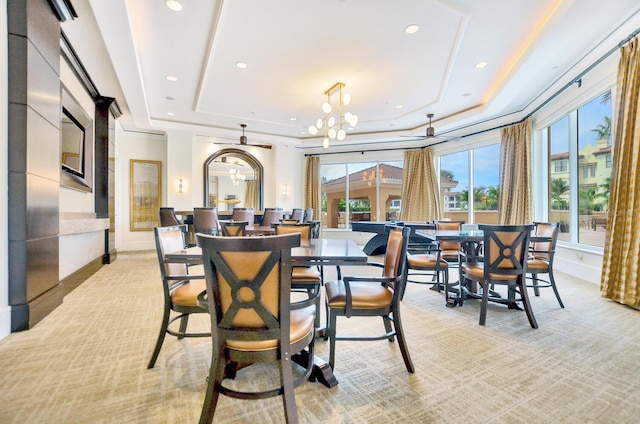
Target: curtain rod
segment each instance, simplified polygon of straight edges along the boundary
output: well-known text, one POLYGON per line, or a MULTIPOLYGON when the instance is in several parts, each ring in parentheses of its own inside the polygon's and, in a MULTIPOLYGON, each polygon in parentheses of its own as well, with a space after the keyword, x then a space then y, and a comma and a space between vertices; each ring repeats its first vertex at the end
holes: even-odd
POLYGON ((364 152, 385 151, 408 150, 422 149, 434 146, 472 136, 522 123, 531 117, 542 108, 571 86, 577 83, 580 88, 582 83, 581 79, 585 75, 616 51, 621 48, 640 33, 640 28, 638 28, 599 58, 574 78, 549 97, 532 111, 520 120, 486 129, 463 135, 447 140, 442 140, 425 146, 419 147, 377 149, 373 150, 363 150, 332 152, 323 153, 305 154, 305 156, 315 156, 336 154, 345 153, 359 153, 364 154, 364 152))

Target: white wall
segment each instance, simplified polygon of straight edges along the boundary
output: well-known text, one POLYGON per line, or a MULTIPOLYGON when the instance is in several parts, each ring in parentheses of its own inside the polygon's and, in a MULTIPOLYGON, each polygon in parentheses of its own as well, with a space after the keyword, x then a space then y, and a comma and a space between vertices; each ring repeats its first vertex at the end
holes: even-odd
POLYGON ((10 333, 11 316, 8 301, 8 164, 7 160, 8 156, 8 82, 7 57, 8 53, 7 46, 8 41, 7 32, 7 0, 0 0, 0 340, 10 333))

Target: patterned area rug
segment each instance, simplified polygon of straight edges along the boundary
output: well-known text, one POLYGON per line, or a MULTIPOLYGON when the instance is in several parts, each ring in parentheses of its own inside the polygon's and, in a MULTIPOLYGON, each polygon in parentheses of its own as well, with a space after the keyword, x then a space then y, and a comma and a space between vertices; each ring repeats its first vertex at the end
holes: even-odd
MULTIPOLYGON (((422 285, 409 284, 401 309, 410 352, 416 369, 415 374, 407 374, 397 344, 386 342, 337 342, 335 373, 340 384, 330 390, 317 383, 306 382, 295 391, 300 423, 458 423, 462 422, 493 423, 636 423, 640 412, 640 349, 639 312, 601 298, 597 286, 560 273, 557 280, 566 308, 560 309, 551 290, 541 290, 541 297, 531 297, 540 329, 531 330, 524 312, 490 304, 485 328, 478 325, 479 301, 469 300, 462 307, 446 308, 443 295, 422 285)), ((168 335, 154 370, 145 369, 157 337, 162 309, 162 291, 155 252, 121 252, 114 263, 106 266, 66 297, 63 304, 31 330, 12 334, 0 342, 0 423, 197 423, 203 402, 210 356, 210 339, 180 340, 168 335)), ((273 423, 285 421, 281 399, 237 400, 221 396, 214 422, 235 423, 273 423)), ((339 333, 373 333, 382 330, 381 320, 343 317, 338 323, 339 333)), ((274 367, 250 367, 240 371, 234 385, 250 384, 263 374, 273 381, 278 375, 274 367)), ((343 268, 343 275, 378 275, 379 268, 343 268)), ((328 359, 328 344, 319 339, 315 347, 319 357, 328 359)), ((208 316, 192 318, 191 327, 208 329, 208 316)), ((327 268, 326 279, 335 278, 335 269, 327 268)))

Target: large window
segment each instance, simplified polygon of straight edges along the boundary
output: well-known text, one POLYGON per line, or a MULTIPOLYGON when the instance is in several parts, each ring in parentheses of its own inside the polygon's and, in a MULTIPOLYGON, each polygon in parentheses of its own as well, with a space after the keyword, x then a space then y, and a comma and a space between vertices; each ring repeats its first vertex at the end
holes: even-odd
POLYGON ((443 218, 476 223, 497 223, 499 188, 499 167, 500 145, 494 144, 488 146, 441 156, 440 161, 440 187, 442 203, 443 218), (469 193, 473 194, 471 203, 469 193))
POLYGON ((350 228, 351 222, 364 221, 398 220, 401 207, 401 201, 403 161, 388 161, 386 162, 364 162, 320 165, 322 207, 322 219, 324 228, 350 228))
POLYGON ((611 111, 610 92, 609 91, 581 106, 547 128, 549 145, 549 220, 560 222, 561 226, 560 240, 571 241, 603 247, 605 239, 606 217, 608 206, 612 155, 611 136, 611 111))

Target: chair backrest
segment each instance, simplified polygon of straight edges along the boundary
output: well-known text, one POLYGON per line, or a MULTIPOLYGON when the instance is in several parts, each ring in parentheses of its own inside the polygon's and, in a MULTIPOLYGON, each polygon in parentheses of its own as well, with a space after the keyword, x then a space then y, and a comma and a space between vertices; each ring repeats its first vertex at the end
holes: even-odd
POLYGON ((280 224, 275 227, 275 232, 277 235, 288 234, 293 234, 297 233, 301 235, 301 240, 309 240, 311 237, 311 224, 280 224))
POLYGON ((254 215, 255 213, 253 208, 234 208, 233 210, 232 219, 235 221, 246 221, 250 224, 254 224, 254 215))
POLYGON ((296 234, 257 237, 235 238, 214 237, 197 234, 198 245, 202 247, 204 270, 207 288, 209 310, 211 318, 212 336, 215 343, 231 345, 240 348, 243 341, 280 340, 280 346, 289 346, 290 338, 291 247, 300 246, 300 236, 296 234))
MULTIPOLYGON (((383 276, 390 278, 398 278, 395 283, 399 283, 402 278, 406 277, 405 272, 407 248, 409 239, 410 229, 409 227, 395 227, 390 229, 387 243, 383 265, 383 276)), ((402 288, 397 286, 393 288, 397 290, 402 290, 402 288)))
POLYGON ((219 227, 218 220, 217 208, 194 207, 193 223, 195 232, 205 233, 210 234, 217 235, 219 227))
POLYGON ((530 236, 533 225, 479 225, 479 229, 484 231, 484 240, 483 244, 484 254, 484 274, 485 280, 489 280, 491 274, 498 274, 522 277, 526 272, 529 241, 530 236))
POLYGON ((302 223, 307 223, 313 220, 313 216, 314 212, 313 208, 309 208, 305 209, 302 223))
MULTIPOLYGON (((462 221, 435 220, 434 223, 437 230, 453 230, 460 231, 462 224, 466 223, 462 221)), ((460 243, 456 242, 443 240, 444 241, 440 241, 440 250, 460 250, 460 243)))
POLYGON ((298 221, 294 219, 282 219, 280 222, 280 224, 290 225, 294 225, 298 224, 298 221))
POLYGON ((283 209, 279 208, 265 208, 261 224, 263 226, 270 226, 274 223, 279 223, 283 216, 283 209))
POLYGON ((289 219, 294 220, 295 220, 301 224, 304 218, 304 210, 301 208, 293 208, 292 211, 291 215, 289 219))
POLYGON ((533 258, 552 261, 555 249, 559 230, 559 222, 533 222, 535 236, 550 237, 551 241, 535 242, 533 245, 533 258))
POLYGON ((166 227, 170 226, 181 225, 181 223, 176 216, 175 211, 173 207, 159 207, 159 217, 160 227, 166 227))
POLYGON ((221 236, 228 237, 242 237, 246 236, 246 227, 249 223, 246 221, 219 221, 220 229, 221 236))
MULTIPOLYGON (((178 251, 184 248, 184 236, 186 229, 186 225, 176 225, 178 226, 158 227, 154 227, 154 234, 157 253, 162 278, 166 283, 168 276, 183 276, 188 274, 186 264, 182 263, 165 263, 164 258, 166 253, 178 251)), ((164 288, 168 289, 168 286, 164 288)))

